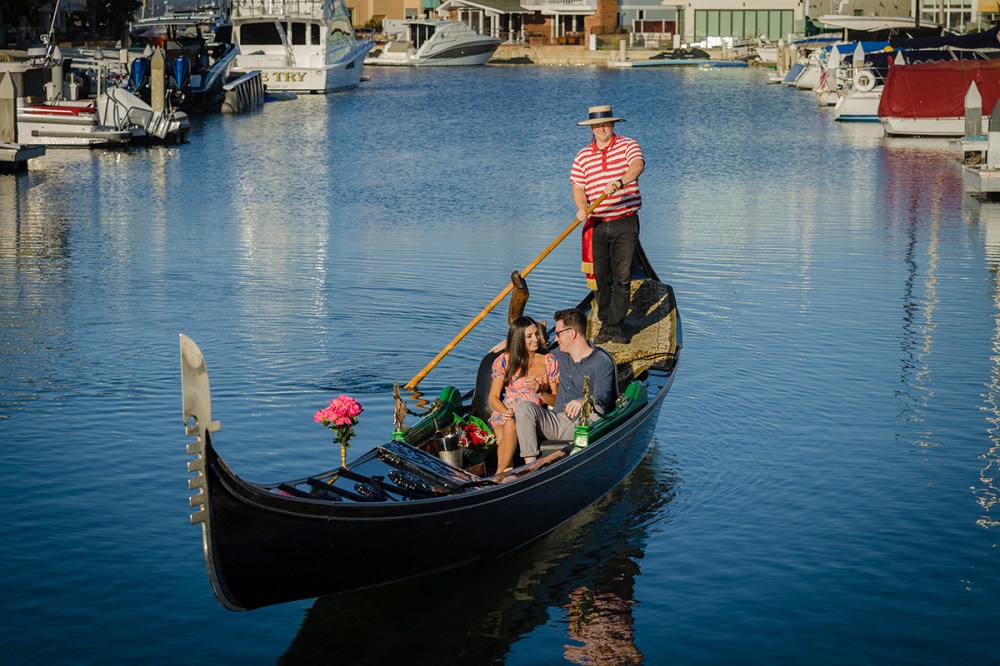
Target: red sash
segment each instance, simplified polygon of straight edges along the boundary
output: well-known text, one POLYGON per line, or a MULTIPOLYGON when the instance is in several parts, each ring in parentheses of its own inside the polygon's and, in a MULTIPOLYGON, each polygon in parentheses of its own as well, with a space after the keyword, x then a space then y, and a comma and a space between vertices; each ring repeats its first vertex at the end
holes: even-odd
POLYGON ((593 272, 593 245, 592 241, 593 229, 594 224, 592 218, 588 218, 584 224, 582 235, 582 256, 581 271, 586 274, 587 287, 592 290, 597 290, 597 285, 596 278, 593 272))

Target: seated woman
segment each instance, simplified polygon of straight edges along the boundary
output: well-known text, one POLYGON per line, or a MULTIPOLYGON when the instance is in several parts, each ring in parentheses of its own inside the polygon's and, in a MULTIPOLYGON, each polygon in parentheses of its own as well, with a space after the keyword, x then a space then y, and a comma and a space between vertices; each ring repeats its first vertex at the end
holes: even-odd
POLYGON ((490 405, 494 410, 489 419, 497 440, 498 472, 502 472, 511 466, 517 445, 514 410, 519 403, 529 401, 541 406, 554 404, 558 388, 559 371, 557 361, 552 355, 545 352, 542 329, 535 320, 523 316, 517 318, 511 323, 506 340, 506 352, 497 357, 492 366, 492 382, 489 397, 490 405))

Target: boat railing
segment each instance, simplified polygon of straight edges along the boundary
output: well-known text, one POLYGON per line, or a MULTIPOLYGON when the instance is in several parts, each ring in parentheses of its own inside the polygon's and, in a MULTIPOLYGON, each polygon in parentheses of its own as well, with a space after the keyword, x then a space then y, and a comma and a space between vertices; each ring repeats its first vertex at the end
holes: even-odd
POLYGON ((244 18, 264 16, 291 16, 320 19, 324 18, 324 10, 330 4, 328 0, 233 0, 231 14, 232 18, 244 18))

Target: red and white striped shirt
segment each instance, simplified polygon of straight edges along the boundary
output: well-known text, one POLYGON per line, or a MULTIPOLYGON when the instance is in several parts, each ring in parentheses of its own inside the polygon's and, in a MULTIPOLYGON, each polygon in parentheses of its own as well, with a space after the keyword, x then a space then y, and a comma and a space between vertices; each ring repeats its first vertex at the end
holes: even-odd
MULTIPOLYGON (((599 149, 595 140, 580 150, 573 162, 570 180, 573 184, 584 187, 588 201, 594 201, 602 195, 606 184, 622 177, 626 172, 630 163, 637 159, 645 159, 638 143, 630 138, 613 135, 612 139, 604 149, 599 149)), ((591 215, 611 219, 633 214, 642 206, 641 198, 637 182, 631 182, 607 198, 591 215)))

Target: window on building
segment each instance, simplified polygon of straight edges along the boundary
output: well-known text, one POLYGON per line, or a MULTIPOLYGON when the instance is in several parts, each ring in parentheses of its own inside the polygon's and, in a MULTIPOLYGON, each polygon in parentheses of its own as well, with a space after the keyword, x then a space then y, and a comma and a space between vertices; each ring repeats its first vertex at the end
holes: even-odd
POLYGON ((773 40, 781 39, 793 32, 794 20, 793 10, 696 10, 694 23, 695 29, 695 41, 700 42, 709 37, 731 37, 738 40, 755 38, 761 35, 773 40))

